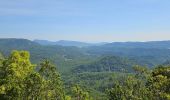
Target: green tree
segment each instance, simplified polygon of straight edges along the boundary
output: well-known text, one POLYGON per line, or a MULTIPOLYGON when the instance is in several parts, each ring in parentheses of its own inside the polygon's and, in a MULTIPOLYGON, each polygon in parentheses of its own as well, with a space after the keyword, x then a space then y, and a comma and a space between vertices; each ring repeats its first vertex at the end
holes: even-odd
POLYGON ((129 77, 129 76, 124 80, 115 84, 113 88, 108 92, 109 98, 111 100, 148 100, 170 100, 170 66, 168 67, 164 66, 160 66, 154 69, 153 69, 151 73, 146 70, 146 69, 142 67, 137 66, 133 69, 135 69, 136 74, 129 77))
POLYGON ((13 51, 9 57, 7 59, 1 60, 0 67, 0 99, 11 100, 36 100, 68 100, 71 98, 68 96, 65 97, 63 86, 60 76, 56 69, 56 67, 47 60, 44 60, 40 65, 40 67, 38 71, 35 65, 31 64, 30 60, 30 56, 28 52, 24 51, 13 51))
POLYGON ((41 77, 39 73, 35 72, 31 73, 28 77, 26 77, 25 81, 24 96, 26 100, 32 100, 37 99, 35 100, 42 99, 43 99, 43 97, 45 89, 44 90, 45 84, 45 80, 41 77))
POLYGON ((13 51, 9 57, 3 61, 1 69, 2 73, 1 71, 0 84, 0 90, 1 98, 8 99, 15 99, 22 98, 24 92, 23 89, 25 86, 24 82, 26 77, 31 73, 32 73, 35 66, 36 65, 31 64, 30 60, 30 56, 28 52, 24 51, 19 51, 21 52, 15 51, 13 51))
POLYGON ((108 92, 109 100, 151 100, 152 96, 151 93, 148 88, 147 89, 145 85, 147 78, 148 75, 146 75, 147 71, 147 69, 139 66, 136 66, 134 67, 135 75, 130 75, 124 78, 126 79, 122 80, 121 80, 115 83, 112 89, 108 90, 108 92))
POLYGON ((147 83, 147 87, 148 87, 151 92, 152 90, 153 99, 156 100, 170 100, 170 67, 169 67, 160 66, 156 68, 152 71, 151 76, 147 83))
POLYGON ((110 100, 151 100, 151 98, 152 97, 148 96, 150 92, 149 92, 147 88, 145 88, 145 84, 140 80, 137 79, 132 76, 128 76, 123 82, 119 82, 114 85, 112 89, 108 91, 109 99, 110 100))
POLYGON ((90 97, 88 92, 83 91, 82 87, 81 89, 79 85, 74 85, 76 86, 72 87, 72 90, 74 95, 73 99, 74 98, 77 100, 92 100, 92 98, 90 97))
POLYGON ((63 82, 62 84, 61 78, 58 72, 57 71, 55 66, 47 60, 44 60, 40 65, 40 67, 39 71, 40 75, 44 78, 45 82, 45 86, 44 88, 46 92, 45 93, 45 98, 48 100, 49 98, 54 99, 64 100, 65 98, 65 96, 63 86, 63 82))

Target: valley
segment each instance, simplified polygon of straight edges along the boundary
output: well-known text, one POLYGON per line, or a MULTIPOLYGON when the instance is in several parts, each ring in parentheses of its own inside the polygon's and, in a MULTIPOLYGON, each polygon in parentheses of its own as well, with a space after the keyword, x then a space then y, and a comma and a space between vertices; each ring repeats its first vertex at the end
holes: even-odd
MULTIPOLYGON (((107 98, 106 89, 111 88, 113 84, 113 82, 123 77, 130 75, 134 73, 133 66, 144 66, 149 69, 153 69, 160 65, 168 65, 170 60, 170 51, 169 49, 170 45, 170 41, 166 41, 144 42, 139 42, 111 43, 99 45, 91 46, 93 45, 86 46, 88 45, 82 46, 75 46, 75 44, 71 45, 72 42, 66 46, 56 44, 52 45, 45 45, 36 41, 32 41, 24 39, 0 39, 0 51, 5 58, 14 50, 25 50, 30 52, 31 57, 31 61, 35 64, 39 64, 42 60, 46 59, 50 60, 53 64, 57 66, 57 69, 60 73, 65 86, 66 87, 70 87, 74 84, 78 84, 82 87, 89 91, 91 96, 97 100, 103 100, 107 98)), ((66 90, 66 94, 71 94, 71 90, 66 90)))

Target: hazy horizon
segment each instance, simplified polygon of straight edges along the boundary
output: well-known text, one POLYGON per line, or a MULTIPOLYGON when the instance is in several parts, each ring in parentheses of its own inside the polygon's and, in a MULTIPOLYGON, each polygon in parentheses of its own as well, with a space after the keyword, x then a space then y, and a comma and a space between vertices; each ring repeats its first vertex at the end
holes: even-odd
POLYGON ((0 38, 1 39, 24 39, 32 41, 38 41, 36 40, 40 41, 44 41, 53 42, 65 41, 72 42, 76 42, 89 43, 108 43, 121 42, 154 42, 157 41, 155 42, 159 41, 157 42, 166 41, 170 41, 170 39, 168 40, 155 40, 141 41, 88 41, 74 40, 65 40, 63 39, 55 40, 41 39, 33 39, 21 38, 17 38, 13 37, 15 38, 7 37, 5 38, 0 38))

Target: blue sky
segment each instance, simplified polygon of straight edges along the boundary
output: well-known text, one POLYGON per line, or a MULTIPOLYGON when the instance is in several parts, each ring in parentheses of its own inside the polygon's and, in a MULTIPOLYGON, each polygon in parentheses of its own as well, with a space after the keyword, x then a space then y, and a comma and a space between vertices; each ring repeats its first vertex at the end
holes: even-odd
POLYGON ((0 38, 25 38, 33 40, 34 39, 58 40, 73 40, 90 42, 113 41, 142 41, 165 40, 170 40, 170 0, 0 0, 0 38))

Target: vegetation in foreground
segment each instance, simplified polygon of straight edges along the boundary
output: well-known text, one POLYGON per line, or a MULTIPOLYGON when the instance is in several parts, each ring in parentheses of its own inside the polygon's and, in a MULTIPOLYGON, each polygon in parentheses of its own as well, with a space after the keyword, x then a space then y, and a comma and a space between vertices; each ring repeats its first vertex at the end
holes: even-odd
MULTIPOLYGON (((81 87, 75 83, 72 84, 72 88, 65 87, 63 83, 59 73, 57 72, 56 67, 47 60, 43 60, 39 65, 35 65, 30 62, 30 56, 28 52, 24 51, 13 51, 9 57, 5 58, 1 56, 0 63, 0 99, 5 100, 32 100, 69 100, 100 100, 98 99, 94 98, 94 96, 91 96, 91 91, 85 89, 81 87), (69 90, 71 92, 65 92, 69 90)), ((108 95, 104 98, 107 100, 170 100, 170 67, 160 66, 152 70, 148 70, 147 68, 143 67, 136 66, 134 69, 134 73, 126 74, 114 81, 110 79, 112 84, 106 84, 110 86, 104 88, 105 92, 103 93, 108 95)), ((92 81, 94 80, 89 80, 92 81)))

